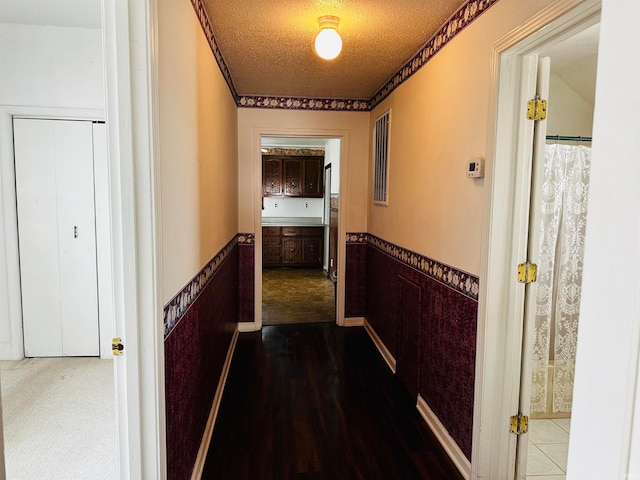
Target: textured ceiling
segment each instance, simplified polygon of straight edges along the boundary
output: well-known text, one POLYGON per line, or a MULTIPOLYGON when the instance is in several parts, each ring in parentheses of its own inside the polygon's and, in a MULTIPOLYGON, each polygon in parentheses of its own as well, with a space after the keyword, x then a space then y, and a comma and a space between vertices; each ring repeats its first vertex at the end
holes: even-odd
POLYGON ((463 0, 203 0, 218 45, 228 67, 234 84, 239 95, 260 95, 315 98, 370 99, 429 39, 462 4, 463 0), (322 60, 314 53, 313 42, 318 31, 318 16, 335 15, 340 18, 339 32, 343 39, 343 50, 339 57, 331 61, 322 60))

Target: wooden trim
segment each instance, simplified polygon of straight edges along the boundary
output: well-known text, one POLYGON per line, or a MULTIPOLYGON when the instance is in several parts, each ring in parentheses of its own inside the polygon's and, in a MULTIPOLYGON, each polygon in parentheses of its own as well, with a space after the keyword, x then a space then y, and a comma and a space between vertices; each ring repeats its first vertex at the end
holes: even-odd
POLYGON ((395 375, 396 371, 396 360, 384 344, 373 328, 369 323, 365 317, 364 320, 364 327, 367 332, 391 370, 395 375))
POLYGON ((465 479, 469 480, 471 477, 471 463, 466 457, 458 445, 435 414, 429 407, 424 399, 418 394, 416 407, 418 411, 431 430, 432 432, 443 448, 465 479))
POLYGON ((261 330, 261 326, 262 325, 257 322, 238 322, 237 327, 237 328, 240 333, 247 332, 252 332, 261 330))
POLYGON ((213 400, 212 405, 203 436, 192 473, 191 480, 199 480, 201 479, 215 424, 215 423, 220 406, 225 386, 239 333, 239 328, 237 327, 234 333, 230 344, 217 388, 213 400))
POLYGON ((364 317, 345 317, 344 322, 342 326, 345 327, 353 327, 364 326, 366 321, 364 317))

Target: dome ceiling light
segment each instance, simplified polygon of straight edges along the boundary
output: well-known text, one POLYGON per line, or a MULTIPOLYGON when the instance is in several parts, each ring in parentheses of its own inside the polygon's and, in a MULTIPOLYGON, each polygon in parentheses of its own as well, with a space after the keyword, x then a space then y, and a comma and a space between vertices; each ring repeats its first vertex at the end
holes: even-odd
POLYGON ((318 17, 318 20, 320 30, 315 40, 315 50, 318 56, 326 60, 331 60, 335 58, 340 54, 342 47, 342 40, 337 30, 340 19, 338 17, 330 15, 318 17))

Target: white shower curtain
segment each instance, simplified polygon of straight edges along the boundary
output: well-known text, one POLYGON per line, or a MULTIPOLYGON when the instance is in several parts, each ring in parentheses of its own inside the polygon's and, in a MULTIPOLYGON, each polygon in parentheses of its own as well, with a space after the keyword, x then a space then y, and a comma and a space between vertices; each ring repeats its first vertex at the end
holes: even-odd
POLYGON ((547 412, 549 358, 554 358, 554 366, 552 394, 552 409, 554 413, 571 411, 576 347, 583 264, 583 259, 591 153, 591 148, 582 146, 552 144, 546 146, 544 180, 542 190, 542 198, 535 322, 531 412, 547 412), (554 333, 553 356, 550 355, 552 330, 554 333))

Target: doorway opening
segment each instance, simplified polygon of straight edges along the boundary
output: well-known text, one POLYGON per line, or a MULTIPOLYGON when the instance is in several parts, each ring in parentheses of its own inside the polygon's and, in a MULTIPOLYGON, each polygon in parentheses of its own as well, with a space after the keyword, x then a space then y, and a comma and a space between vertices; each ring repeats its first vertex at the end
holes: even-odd
MULTIPOLYGON (((571 416, 566 404, 561 408, 533 405, 532 397, 539 393, 542 382, 532 383, 534 352, 547 380, 554 377, 563 355, 555 348, 569 343, 563 326, 557 325, 552 335, 551 326, 542 334, 534 328, 539 310, 535 283, 529 283, 530 264, 538 265, 538 279, 550 267, 537 262, 539 254, 541 198, 568 182, 559 181, 556 188, 544 180, 548 144, 552 147, 589 149, 592 123, 598 28, 600 5, 596 0, 559 11, 545 10, 495 44, 492 53, 495 64, 493 97, 490 103, 498 106, 491 118, 496 135, 488 147, 488 178, 481 281, 485 286, 479 300, 479 327, 477 393, 476 409, 474 413, 474 449, 472 463, 478 476, 489 478, 564 478, 570 430, 570 418, 554 418, 571 416), (540 100, 548 100, 546 118, 533 108, 528 115, 528 105, 540 105, 540 100), (541 337, 550 339, 543 348, 539 348, 541 337), (524 279, 517 279, 520 265, 524 270, 524 279), (529 423, 529 430, 523 427, 525 416, 529 423)), ((547 293, 557 307, 557 292, 562 288, 555 284, 540 290, 540 294, 547 293)), ((563 252, 557 243, 548 253, 563 252)), ((551 263, 551 271, 556 272, 559 262, 551 263)), ((579 285, 570 287, 579 294, 579 285)), ((582 183, 583 194, 589 185, 582 183)), ((571 334, 577 336, 577 326, 571 334)))
POLYGON ((108 248, 110 229, 105 125, 94 112, 77 110, 70 118, 59 118, 69 113, 24 107, 3 110, 2 119, 10 134, 3 145, 2 171, 14 178, 10 201, 3 206, 11 206, 14 222, 5 224, 4 238, 16 238, 15 249, 10 250, 14 267, 10 278, 15 289, 16 314, 4 319, 12 333, 11 352, 3 352, 0 368, 5 463, 7 478, 41 477, 60 478, 90 474, 99 479, 102 472, 118 470, 117 426, 115 404, 114 367, 109 345, 112 334, 113 311, 110 252, 108 248), (36 457, 28 452, 45 451, 36 457), (81 450, 84 455, 68 455, 81 450))
POLYGON ((15 287, 17 314, 5 319, 12 333, 11 353, 5 352, 0 366, 5 464, 8 478, 39 477, 63 478, 90 473, 98 479, 101 472, 117 470, 118 454, 113 361, 109 349, 113 318, 111 257, 108 248, 110 231, 105 124, 92 112, 79 110, 69 118, 59 118, 53 110, 45 114, 37 108, 5 109, 2 118, 10 133, 4 145, 3 171, 13 178, 10 204, 15 222, 5 224, 5 237, 17 239, 11 257, 14 266, 10 279, 15 287), (27 453, 43 449, 47 454, 34 456, 27 453), (69 452, 80 450, 86 454, 70 457, 69 452))
POLYGON ((332 138, 261 136, 262 178, 262 207, 261 216, 262 238, 262 325, 301 323, 336 322, 337 250, 337 244, 339 189, 340 139, 332 138))
POLYGON ((533 153, 528 259, 538 265, 537 281, 528 288, 525 301, 521 402, 521 410, 529 412, 529 429, 526 444, 518 448, 518 477, 533 480, 545 475, 560 480, 565 479, 573 395, 573 385, 579 314, 585 229, 587 220, 588 197, 599 24, 595 24, 566 39, 541 50, 538 55, 549 63, 549 69, 539 81, 548 85, 547 117, 536 131, 543 139, 534 138, 534 143, 542 151, 533 153))

